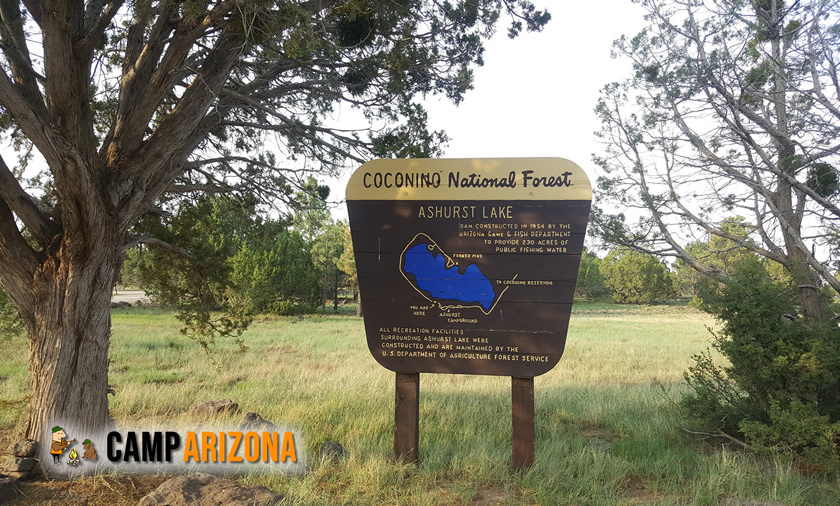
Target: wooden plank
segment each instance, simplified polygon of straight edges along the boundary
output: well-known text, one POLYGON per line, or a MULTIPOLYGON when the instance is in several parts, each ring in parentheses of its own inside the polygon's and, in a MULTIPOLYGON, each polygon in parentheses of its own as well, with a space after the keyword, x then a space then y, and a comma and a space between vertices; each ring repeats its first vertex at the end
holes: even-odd
POLYGON ((535 458, 534 378, 525 378, 512 377, 512 466, 514 470, 524 469, 533 465, 535 458))
POLYGON ((419 443, 419 373, 406 373, 396 372, 394 441, 395 459, 416 463, 420 460, 418 451, 419 443))

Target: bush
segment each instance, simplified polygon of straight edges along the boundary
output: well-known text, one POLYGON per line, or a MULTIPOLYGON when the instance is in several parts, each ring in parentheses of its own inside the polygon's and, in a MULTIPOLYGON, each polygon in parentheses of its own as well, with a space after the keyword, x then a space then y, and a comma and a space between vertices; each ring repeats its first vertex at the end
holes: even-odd
POLYGON ((603 276, 607 286, 611 289, 614 302, 619 303, 651 304, 656 299, 668 298, 673 295, 673 280, 666 265, 654 256, 624 248, 611 250, 600 264, 600 272, 603 276))
POLYGON ((9 337, 23 333, 24 329, 22 321, 17 310, 5 292, 0 287, 0 337, 9 337))
POLYGON ((582 253, 577 281, 575 291, 575 296, 591 300, 599 299, 608 296, 610 292, 606 285, 604 278, 600 271, 600 265, 602 261, 595 255, 585 250, 582 253))
POLYGON ((250 310, 254 312, 267 312, 285 315, 300 314, 316 306, 320 300, 319 274, 314 265, 309 250, 299 234, 280 229, 271 240, 261 241, 254 241, 250 244, 244 244, 237 253, 228 262, 232 268, 230 279, 234 289, 250 300, 250 310))
POLYGON ((747 258, 737 266, 732 281, 717 291, 702 294, 703 308, 716 316, 721 325, 720 332, 713 332, 713 347, 729 360, 729 366, 717 366, 708 352, 694 357, 694 363, 684 375, 693 392, 682 398, 683 405, 695 416, 730 434, 739 434, 759 449, 794 451, 821 465, 836 461, 840 438, 840 331, 835 323, 818 324, 790 317, 797 314, 795 293, 773 282, 759 261, 747 258))

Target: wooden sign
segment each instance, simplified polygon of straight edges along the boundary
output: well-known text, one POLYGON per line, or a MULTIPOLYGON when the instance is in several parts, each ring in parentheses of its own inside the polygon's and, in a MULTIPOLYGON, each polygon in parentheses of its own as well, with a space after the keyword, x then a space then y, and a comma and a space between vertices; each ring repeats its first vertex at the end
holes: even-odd
POLYGON ((348 211, 363 304, 366 335, 370 351, 381 365, 400 374, 425 372, 497 375, 532 378, 554 368, 563 352, 592 195, 590 182, 580 166, 561 158, 524 158, 520 159, 407 159, 377 160, 366 163, 353 174, 347 186, 348 211))

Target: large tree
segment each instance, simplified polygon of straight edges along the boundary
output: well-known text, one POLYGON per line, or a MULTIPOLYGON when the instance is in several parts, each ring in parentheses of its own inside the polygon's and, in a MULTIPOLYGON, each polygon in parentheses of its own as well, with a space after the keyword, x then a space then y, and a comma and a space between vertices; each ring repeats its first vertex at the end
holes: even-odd
POLYGON ((510 32, 540 28, 549 18, 526 0, 198 0, 134 1, 0 0, 0 124, 6 141, 17 148, 16 160, 8 150, 0 161, 0 284, 21 314, 29 340, 30 400, 27 436, 39 439, 52 419, 72 420, 80 430, 100 430, 110 423, 107 398, 110 294, 126 247, 141 242, 166 246, 151 236, 134 236, 133 225, 171 195, 201 192, 252 192, 268 201, 294 196, 295 170, 326 171, 375 156, 433 154, 441 137, 425 130, 425 112, 412 98, 439 92, 457 102, 472 85, 471 67, 482 62, 482 40, 491 34, 500 17, 510 18, 510 32), (330 127, 331 114, 346 106, 355 106, 374 124, 388 126, 373 135, 330 127))
POLYGON ((626 81, 605 86, 596 110, 603 124, 600 134, 607 146, 605 154, 595 159, 607 174, 599 180, 601 205, 593 224, 600 234, 610 241, 657 254, 679 258, 696 270, 725 282, 728 274, 686 246, 713 236, 728 241, 727 248, 743 248, 782 264, 795 282, 803 315, 810 320, 826 319, 818 288, 825 283, 840 293, 840 282, 828 267, 831 235, 836 236, 840 216, 838 175, 840 124, 840 3, 835 0, 642 0, 651 25, 633 38, 622 38, 615 43, 615 54, 632 62, 635 75, 626 81), (746 234, 734 233, 724 217, 734 214, 743 215, 746 234))

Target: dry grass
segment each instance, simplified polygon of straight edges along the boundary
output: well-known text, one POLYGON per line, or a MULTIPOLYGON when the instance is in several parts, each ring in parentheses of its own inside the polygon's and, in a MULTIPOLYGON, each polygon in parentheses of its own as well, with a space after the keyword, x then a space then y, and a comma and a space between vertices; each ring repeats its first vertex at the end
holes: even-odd
MULTIPOLYGON (((303 451, 311 470, 304 475, 250 475, 241 479, 247 483, 266 485, 299 504, 715 504, 729 500, 780 502, 786 504, 837 504, 840 486, 836 478, 801 474, 792 461, 764 459, 732 449, 695 441, 680 429, 685 424, 674 404, 682 389, 681 378, 691 356, 707 346, 709 317, 685 307, 631 307, 589 304, 576 306, 563 359, 554 370, 536 379, 537 463, 523 474, 510 472, 510 378, 424 374, 421 379, 421 465, 415 466, 392 462, 394 374, 377 365, 366 348, 361 321, 348 316, 260 319, 245 336, 250 349, 240 354, 232 343, 220 343, 213 355, 220 365, 217 369, 197 347, 179 335, 172 315, 146 310, 115 311, 109 380, 117 392, 111 403, 112 415, 124 426, 198 423, 188 408, 204 400, 230 399, 272 421, 297 427, 304 434, 303 451), (351 452, 347 460, 317 462, 310 457, 322 441, 339 441, 351 452)), ((24 503, 58 502, 82 496, 88 504, 131 502, 164 478, 132 477, 102 476, 69 483, 26 484, 24 503)), ((0 353, 21 363, 0 370, 25 367, 25 341, 0 341, 0 353)), ((0 401, 18 399, 25 392, 26 374, 9 374, 0 401)), ((23 409, 0 415, 0 437, 22 429, 23 409)), ((242 413, 221 418, 218 423, 239 424, 242 413)))

